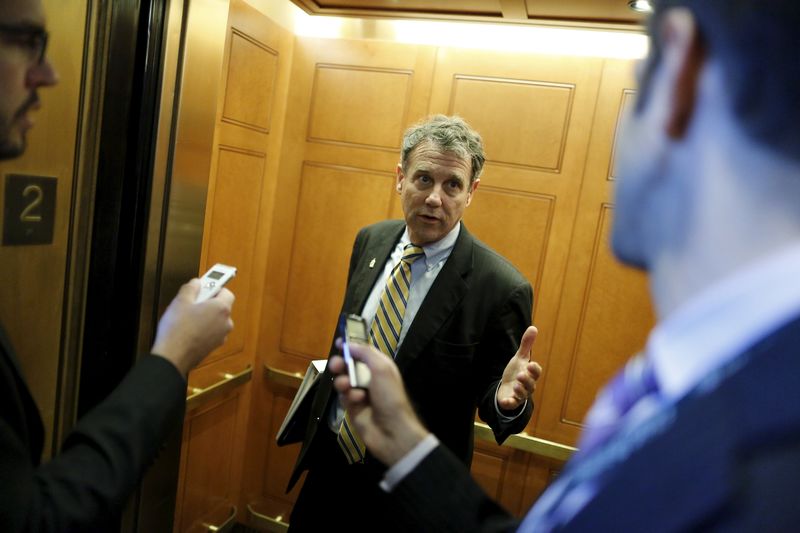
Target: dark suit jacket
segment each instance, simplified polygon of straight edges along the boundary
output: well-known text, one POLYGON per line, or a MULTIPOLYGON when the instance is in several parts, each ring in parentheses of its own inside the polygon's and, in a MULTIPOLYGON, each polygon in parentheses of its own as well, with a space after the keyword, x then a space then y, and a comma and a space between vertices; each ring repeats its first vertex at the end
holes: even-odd
MULTIPOLYGON (((564 531, 664 532, 685 531, 800 531, 800 341, 800 319, 796 319, 747 350, 719 376, 682 399, 662 420, 617 441, 631 449, 616 461, 608 460, 596 497, 564 527, 564 531), (641 438, 640 445, 629 445, 641 438)), ((518 523, 495 504, 480 489, 452 455, 440 446, 392 491, 398 514, 418 523, 420 532, 514 531, 518 523)), ((561 475, 575 474, 590 461, 602 458, 592 455, 571 462, 561 475)), ((615 455, 606 447, 608 457, 615 455)))
MULTIPOLYGON (((474 417, 477 405, 481 419, 491 426, 499 444, 511 434, 524 430, 534 408, 529 401, 524 412, 510 423, 501 423, 496 413, 494 394, 505 366, 518 348, 520 337, 530 324, 533 295, 531 285, 509 262, 472 236, 462 223, 460 234, 448 259, 436 278, 406 335, 395 358, 416 411, 427 426, 462 462, 468 465, 472 458, 474 417)), ((404 221, 390 220, 361 229, 356 238, 351 257, 343 312, 360 314, 372 288, 405 228, 404 221)), ((290 483, 290 489, 306 467, 309 449, 314 446, 317 431, 331 431, 327 426, 326 412, 335 394, 330 377, 324 374, 314 399, 304 441, 290 483)))
POLYGON ((0 326, 0 528, 3 532, 100 531, 108 520, 118 516, 145 469, 153 460, 169 432, 180 424, 185 405, 185 381, 171 364, 161 357, 149 356, 143 358, 110 396, 80 421, 66 439, 60 453, 51 461, 41 464, 44 432, 40 416, 25 382, 7 337, 0 326))

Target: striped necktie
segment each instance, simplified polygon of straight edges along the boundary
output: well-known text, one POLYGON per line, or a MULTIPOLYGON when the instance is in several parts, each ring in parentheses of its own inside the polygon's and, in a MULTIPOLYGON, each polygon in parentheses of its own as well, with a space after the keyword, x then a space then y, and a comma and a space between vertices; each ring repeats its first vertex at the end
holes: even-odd
MULTIPOLYGON (((394 267, 383 290, 377 310, 371 326, 370 335, 371 341, 376 348, 385 354, 394 357, 398 344, 410 290, 411 280, 411 264, 425 255, 423 249, 413 244, 407 244, 404 248, 403 255, 400 262, 394 267)), ((340 426, 337 440, 349 463, 363 462, 365 449, 364 445, 349 419, 349 414, 345 412, 345 416, 340 426)))

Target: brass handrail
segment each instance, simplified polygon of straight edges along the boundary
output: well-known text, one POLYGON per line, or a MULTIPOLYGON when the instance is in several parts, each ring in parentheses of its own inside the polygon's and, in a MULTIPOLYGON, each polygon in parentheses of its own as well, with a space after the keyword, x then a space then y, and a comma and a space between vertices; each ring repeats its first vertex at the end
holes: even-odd
POLYGON ((255 528, 272 533, 285 533, 288 529, 289 524, 283 521, 283 516, 278 516, 274 518, 260 513, 254 510, 250 503, 247 505, 248 515, 248 525, 255 528))
POLYGON ((252 376, 252 369, 249 364, 244 370, 236 374, 222 373, 219 381, 205 388, 201 388, 191 387, 191 394, 187 396, 186 403, 186 410, 190 411, 195 408, 204 403, 209 399, 233 389, 239 385, 250 380, 252 376))
MULTIPOLYGON (((577 448, 531 436, 523 432, 509 436, 503 445, 539 456, 562 461, 567 461, 577 448)), ((265 375, 268 380, 283 385, 297 388, 303 380, 303 374, 278 369, 265 364, 264 369, 265 375)), ((475 436, 485 441, 496 442, 490 426, 480 422, 475 422, 475 436)))
POLYGON ((237 509, 234 505, 228 518, 221 525, 217 525, 204 523, 202 525, 207 533, 230 533, 236 523, 237 509))

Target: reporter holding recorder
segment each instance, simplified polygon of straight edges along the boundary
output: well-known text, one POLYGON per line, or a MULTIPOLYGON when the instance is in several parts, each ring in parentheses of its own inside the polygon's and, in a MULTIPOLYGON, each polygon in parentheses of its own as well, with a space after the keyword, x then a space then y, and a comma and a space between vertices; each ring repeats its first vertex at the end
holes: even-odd
MULTIPOLYGON (((143 357, 109 396, 78 421, 61 446, 60 452, 47 462, 42 463, 44 432, 42 420, 22 373, 22 369, 4 330, 0 325, 0 532, 57 532, 108 531, 147 468, 170 433, 179 426, 184 416, 187 374, 212 350, 223 343, 233 326, 230 316, 234 298, 230 291, 222 289, 216 297, 196 304, 201 281, 194 279, 182 287, 161 318, 150 354, 143 357)), ((47 36, 44 10, 40 0, 0 0, 0 159, 13 159, 25 152, 27 131, 34 123, 29 115, 39 106, 38 89, 53 86, 58 82, 58 75, 46 55, 47 36)))

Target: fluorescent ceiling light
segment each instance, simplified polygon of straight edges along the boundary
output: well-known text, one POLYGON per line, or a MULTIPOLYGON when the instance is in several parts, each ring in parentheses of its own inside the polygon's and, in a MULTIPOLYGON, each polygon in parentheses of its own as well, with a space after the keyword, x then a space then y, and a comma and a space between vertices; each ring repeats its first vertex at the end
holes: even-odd
POLYGON ((359 35, 358 29, 363 27, 364 20, 325 16, 313 16, 300 11, 295 18, 295 34, 308 37, 325 38, 356 38, 373 37, 377 34, 395 42, 450 47, 517 52, 527 52, 556 55, 584 56, 633 59, 643 58, 647 54, 648 40, 644 34, 633 32, 613 31, 526 25, 407 20, 369 20, 372 30, 370 35, 359 35), (375 27, 379 25, 382 31, 376 32, 375 27))

